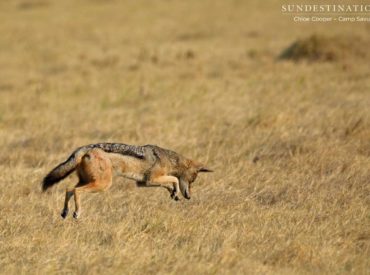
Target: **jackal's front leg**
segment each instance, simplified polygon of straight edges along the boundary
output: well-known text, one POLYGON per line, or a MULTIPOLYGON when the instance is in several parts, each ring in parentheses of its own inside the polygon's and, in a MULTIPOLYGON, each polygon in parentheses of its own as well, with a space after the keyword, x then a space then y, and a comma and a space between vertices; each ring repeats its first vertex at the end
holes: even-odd
POLYGON ((158 184, 163 187, 167 189, 170 193, 171 194, 171 198, 177 201, 179 200, 179 197, 178 196, 180 188, 179 187, 179 181, 176 177, 172 176, 161 176, 151 179, 150 185, 151 184, 158 184), (172 186, 174 188, 171 188, 171 184, 172 186), (169 184, 170 186, 167 185, 169 184))
POLYGON ((157 183, 142 181, 137 181, 136 183, 137 187, 162 187, 166 189, 171 195, 171 198, 174 191, 174 189, 170 183, 165 184, 163 183, 157 183))

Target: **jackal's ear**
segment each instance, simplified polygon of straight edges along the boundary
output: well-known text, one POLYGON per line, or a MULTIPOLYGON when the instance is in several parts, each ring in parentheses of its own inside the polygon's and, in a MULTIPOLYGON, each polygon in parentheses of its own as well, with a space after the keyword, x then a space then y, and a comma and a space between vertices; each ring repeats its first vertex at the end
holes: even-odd
POLYGON ((203 166, 204 167, 200 167, 198 170, 198 172, 214 172, 214 171, 208 168, 203 166))
POLYGON ((193 164, 199 173, 200 172, 212 172, 214 171, 208 168, 203 164, 199 162, 194 161, 193 164))
POLYGON ((191 160, 189 160, 188 164, 189 166, 187 167, 194 167, 197 171, 198 172, 212 172, 214 171, 208 168, 203 164, 199 162, 191 160))

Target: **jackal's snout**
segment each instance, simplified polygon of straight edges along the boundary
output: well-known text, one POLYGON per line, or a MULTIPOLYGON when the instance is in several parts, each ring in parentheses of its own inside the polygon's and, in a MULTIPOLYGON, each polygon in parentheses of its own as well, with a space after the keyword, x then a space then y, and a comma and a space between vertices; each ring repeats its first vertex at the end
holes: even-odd
POLYGON ((190 184, 186 181, 182 179, 180 181, 180 190, 184 198, 189 199, 191 198, 191 189, 190 184))

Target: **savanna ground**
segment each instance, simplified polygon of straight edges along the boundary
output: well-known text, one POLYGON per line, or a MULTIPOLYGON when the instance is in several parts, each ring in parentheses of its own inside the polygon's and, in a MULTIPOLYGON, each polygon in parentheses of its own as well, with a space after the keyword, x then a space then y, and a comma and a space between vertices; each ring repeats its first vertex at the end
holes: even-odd
POLYGON ((220 274, 251 273, 266 274, 345 273, 370 274, 370 76, 369 59, 352 56, 333 61, 280 61, 275 58, 295 40, 315 34, 327 36, 349 34, 365 38, 370 35, 370 23, 295 24, 290 16, 281 14, 279 1, 71 1, 1 1, 0 6, 0 169, 0 273, 44 274, 49 273, 107 274, 120 273, 138 274, 147 273, 220 274), (40 181, 49 170, 62 161, 78 146, 103 141, 114 141, 132 144, 157 144, 206 163, 216 171, 212 174, 201 175, 195 184, 191 201, 171 202, 168 192, 158 189, 139 189, 131 182, 117 178, 108 193, 82 195, 83 212, 80 220, 60 218, 66 186, 77 182, 72 176, 45 194, 40 193, 40 181))

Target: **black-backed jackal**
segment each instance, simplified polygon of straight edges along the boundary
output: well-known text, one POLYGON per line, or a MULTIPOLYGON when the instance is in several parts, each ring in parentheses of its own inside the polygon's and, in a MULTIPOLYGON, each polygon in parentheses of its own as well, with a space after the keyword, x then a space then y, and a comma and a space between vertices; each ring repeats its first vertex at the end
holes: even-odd
POLYGON ((191 185, 195 180, 199 172, 213 172, 200 163, 184 157, 176 152, 154 145, 136 146, 117 143, 99 143, 81 147, 74 151, 70 157, 64 162, 55 167, 43 180, 42 185, 42 190, 45 191, 52 186, 76 171, 79 179, 77 185, 73 188, 67 188, 65 196, 65 201, 63 210, 61 215, 64 219, 68 214, 68 203, 72 196, 74 196, 75 206, 74 218, 78 218, 81 211, 80 200, 80 193, 85 192, 90 192, 105 191, 111 186, 113 170, 118 172, 124 177, 134 180, 139 187, 162 187, 167 189, 170 193, 172 199, 179 200, 179 191, 186 199, 190 199, 191 193, 191 185))

